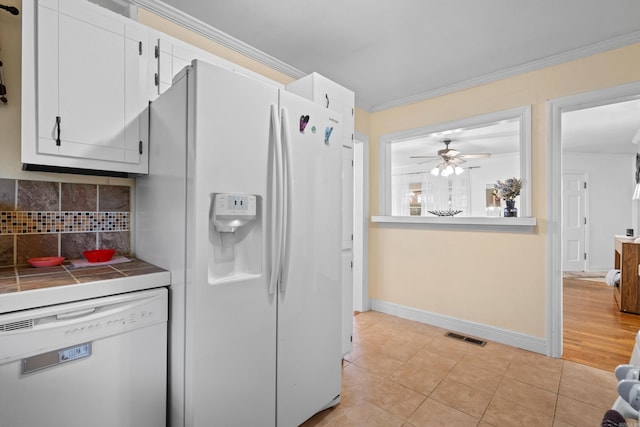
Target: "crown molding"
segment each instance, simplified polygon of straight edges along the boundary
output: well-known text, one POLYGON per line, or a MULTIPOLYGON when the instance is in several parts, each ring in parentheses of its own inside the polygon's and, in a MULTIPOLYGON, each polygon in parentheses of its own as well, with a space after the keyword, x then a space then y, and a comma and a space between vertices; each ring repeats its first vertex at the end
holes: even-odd
MULTIPOLYGON (((631 33, 530 62, 474 78, 402 98, 376 105, 357 100, 356 93, 356 105, 366 111, 371 112, 377 112, 413 103, 467 89, 551 66, 601 53, 640 42, 640 31, 631 33)), ((131 0, 131 2, 143 8, 190 30, 290 77, 297 79, 309 74, 298 69, 191 16, 159 0, 131 0)))
POLYGON ((453 84, 445 86, 374 106, 370 112, 376 112, 409 104, 467 89, 529 72, 594 55, 640 42, 640 31, 632 33, 606 40, 530 62, 453 84))

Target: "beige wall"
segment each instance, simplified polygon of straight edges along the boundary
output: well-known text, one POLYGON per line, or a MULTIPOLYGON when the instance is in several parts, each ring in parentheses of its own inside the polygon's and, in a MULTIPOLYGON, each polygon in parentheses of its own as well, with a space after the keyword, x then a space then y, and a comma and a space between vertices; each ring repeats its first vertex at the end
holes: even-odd
POLYGON ((545 337, 546 250, 547 100, 558 98, 640 80, 640 43, 632 46, 615 50, 425 101, 372 114, 370 138, 370 211, 373 216, 379 213, 378 143, 380 136, 400 131, 526 105, 532 105, 532 214, 538 219, 534 234, 467 231, 445 231, 371 224, 369 240, 369 294, 371 298, 538 337, 545 337))

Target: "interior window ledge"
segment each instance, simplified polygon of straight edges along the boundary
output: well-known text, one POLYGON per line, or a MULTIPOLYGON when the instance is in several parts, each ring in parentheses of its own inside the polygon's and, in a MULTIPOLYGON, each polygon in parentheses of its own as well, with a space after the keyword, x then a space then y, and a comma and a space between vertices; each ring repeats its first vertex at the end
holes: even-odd
POLYGON ((433 217, 411 216, 372 216, 370 220, 374 223, 413 226, 420 228, 447 229, 470 230, 468 231, 532 232, 536 224, 536 217, 517 217, 513 218, 497 217, 433 217))

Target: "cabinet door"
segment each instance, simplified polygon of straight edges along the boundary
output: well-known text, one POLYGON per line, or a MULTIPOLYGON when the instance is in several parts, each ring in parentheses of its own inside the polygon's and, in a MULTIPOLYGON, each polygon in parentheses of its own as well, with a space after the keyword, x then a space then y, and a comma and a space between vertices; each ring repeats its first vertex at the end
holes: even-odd
MULTIPOLYGON (((62 156, 68 158, 91 159, 117 163, 141 164, 141 157, 140 136, 138 117, 145 108, 146 95, 147 63, 142 51, 141 41, 146 40, 145 27, 85 1, 60 1, 40 0, 38 11, 37 67, 38 93, 38 153, 62 156)), ((79 162, 76 167, 88 167, 79 162)))

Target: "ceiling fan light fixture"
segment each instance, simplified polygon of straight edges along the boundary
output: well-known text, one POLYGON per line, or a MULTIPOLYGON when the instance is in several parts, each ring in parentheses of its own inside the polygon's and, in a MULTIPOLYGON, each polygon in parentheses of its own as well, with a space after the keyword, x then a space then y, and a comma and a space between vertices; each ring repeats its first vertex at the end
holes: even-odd
POLYGON ((464 171, 464 169, 462 167, 458 166, 456 166, 454 170, 456 175, 461 175, 464 171))
POLYGON ((440 174, 440 168, 438 167, 434 167, 430 172, 432 175, 437 176, 440 174))
POLYGON ((444 169, 441 174, 446 177, 447 176, 448 176, 455 172, 454 171, 453 167, 451 165, 447 165, 444 169))

